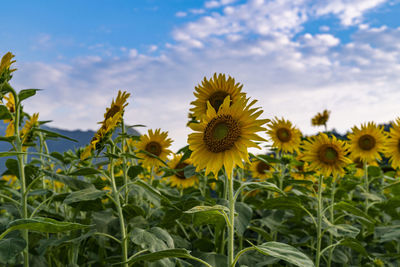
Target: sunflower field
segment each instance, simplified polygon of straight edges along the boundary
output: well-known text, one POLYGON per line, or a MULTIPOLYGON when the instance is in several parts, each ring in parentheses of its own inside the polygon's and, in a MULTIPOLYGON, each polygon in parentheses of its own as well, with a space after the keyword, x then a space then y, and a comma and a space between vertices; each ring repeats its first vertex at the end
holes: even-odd
POLYGON ((99 127, 88 146, 65 152, 49 151, 46 141, 61 138, 70 138, 42 128, 46 121, 41 121, 38 114, 24 113, 23 102, 37 93, 38 89, 15 90, 10 84, 13 72, 14 55, 7 53, 0 62, 0 120, 7 124, 5 136, 0 136, 0 141, 9 143, 13 149, 0 152, 0 157, 6 157, 5 166, 0 181, 0 266, 125 266, 214 266, 218 267, 297 266, 400 266, 400 118, 386 127, 370 122, 354 126, 345 137, 326 130, 330 112, 326 110, 312 118, 311 124, 325 129, 312 136, 305 136, 289 121, 283 118, 263 118, 256 101, 242 91, 242 85, 229 76, 218 73, 196 85, 188 125, 192 130, 187 139, 188 145, 175 152, 169 149, 172 141, 163 129, 151 129, 140 136, 131 135, 129 129, 133 127, 124 123, 124 111, 131 93, 119 91, 103 115, 99 114, 99 127), (268 154, 251 154, 247 149, 269 147, 268 154), (268 140, 262 138, 260 134, 267 134, 268 140))

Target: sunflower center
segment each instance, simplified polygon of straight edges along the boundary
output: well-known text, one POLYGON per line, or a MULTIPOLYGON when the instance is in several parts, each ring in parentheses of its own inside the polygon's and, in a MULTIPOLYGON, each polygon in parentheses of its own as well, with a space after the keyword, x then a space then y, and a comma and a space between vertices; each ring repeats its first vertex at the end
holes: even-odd
POLYGON ((222 152, 228 150, 232 148, 234 144, 240 136, 240 126, 238 122, 233 119, 231 115, 219 115, 211 120, 207 125, 204 131, 203 140, 205 144, 209 151, 216 153, 222 152))
POLYGON ((363 169, 364 168, 364 164, 360 157, 358 157, 353 160, 356 165, 356 169, 357 168, 363 169))
POLYGON ((284 128, 279 128, 277 131, 277 137, 280 141, 285 143, 286 142, 290 141, 291 139, 291 133, 288 129, 284 128))
POLYGON ((152 141, 148 143, 145 148, 146 151, 151 153, 155 155, 156 156, 160 156, 161 152, 162 152, 162 148, 160 144, 158 142, 152 141))
POLYGON ((105 120, 107 120, 107 119, 112 117, 121 110, 119 106, 115 105, 114 105, 106 112, 105 116, 105 120))
POLYGON ((376 141, 374 137, 368 134, 364 134, 366 135, 361 136, 358 141, 358 144, 361 149, 366 151, 370 150, 374 148, 376 144, 376 141))
POLYGON ((224 100, 229 94, 223 91, 217 91, 211 95, 208 100, 213 108, 214 108, 217 113, 219 109, 219 108, 222 104, 224 100))
POLYGON ((257 172, 261 174, 264 174, 271 169, 270 165, 269 165, 266 163, 262 161, 260 161, 257 165, 257 172))
POLYGON ((333 164, 333 163, 337 162, 338 158, 339 155, 337 151, 333 146, 328 145, 324 145, 319 149, 318 154, 320 161, 321 161, 327 164, 333 164))
POLYGON ((175 174, 178 178, 183 180, 186 179, 184 172, 184 168, 189 165, 189 164, 182 162, 181 163, 177 164, 175 168, 175 170, 181 170, 179 171, 175 174))

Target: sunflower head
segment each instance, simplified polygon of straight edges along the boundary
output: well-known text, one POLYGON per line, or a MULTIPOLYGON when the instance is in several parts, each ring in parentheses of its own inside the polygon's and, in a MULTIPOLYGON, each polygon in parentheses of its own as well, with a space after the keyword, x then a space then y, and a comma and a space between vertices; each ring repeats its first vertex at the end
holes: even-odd
POLYGON ((124 92, 118 91, 118 95, 114 102, 114 100, 112 100, 111 107, 106 109, 106 113, 104 115, 104 120, 102 123, 106 122, 109 119, 114 117, 115 116, 119 117, 119 120, 122 116, 122 112, 123 114, 124 109, 128 104, 126 102, 130 95, 131 94, 125 91, 124 92))
POLYGON ((329 137, 325 133, 320 133, 319 135, 312 137, 303 143, 303 153, 301 159, 309 163, 309 169, 316 171, 323 175, 327 177, 331 175, 335 176, 340 175, 345 175, 344 167, 351 163, 351 160, 346 156, 348 152, 348 146, 344 141, 338 140, 335 136, 329 137))
POLYGON ((195 175, 190 177, 186 177, 184 172, 184 168, 190 165, 191 165, 190 159, 182 160, 182 155, 174 155, 173 159, 172 160, 168 162, 168 166, 173 170, 176 172, 173 175, 168 177, 169 182, 170 186, 176 187, 182 189, 195 186, 198 182, 198 177, 195 175))
POLYGON ((253 178, 257 178, 263 180, 269 178, 271 178, 274 171, 273 165, 271 163, 267 163, 264 161, 257 159, 256 159, 252 161, 250 166, 250 170, 253 178))
POLYGON ((400 168, 400 118, 397 118, 395 122, 390 125, 392 126, 390 129, 389 135, 386 141, 386 143, 384 149, 385 156, 389 158, 390 163, 394 169, 400 168))
POLYGON ((227 80, 225 74, 221 74, 217 75, 216 72, 213 77, 209 80, 205 77, 201 85, 196 86, 194 94, 197 99, 191 103, 194 107, 190 109, 194 117, 201 120, 202 118, 206 116, 207 106, 208 101, 215 110, 217 112, 228 95, 230 98, 231 104, 237 101, 241 97, 245 95, 241 90, 243 86, 239 83, 235 83, 235 79, 229 76, 227 80))
POLYGON ((267 132, 273 144, 272 146, 276 148, 280 151, 292 153, 298 151, 300 145, 301 139, 301 133, 298 129, 294 127, 290 121, 276 118, 268 124, 269 128, 267 132))
POLYGON ((352 133, 347 136, 350 141, 350 148, 352 157, 355 158, 359 157, 363 162, 370 162, 381 159, 380 152, 384 152, 384 146, 386 139, 385 133, 383 131, 383 127, 378 127, 374 122, 370 122, 367 124, 362 124, 360 129, 356 126, 352 128, 352 133))
POLYGON ((11 52, 7 52, 2 58, 0 64, 0 83, 1 83, 5 81, 9 81, 11 78, 11 73, 17 70, 15 69, 10 69, 11 65, 17 61, 13 60, 11 60, 15 57, 11 52))
POLYGON ((313 126, 319 126, 326 125, 326 124, 328 120, 330 115, 330 111, 329 111, 325 109, 322 113, 317 113, 311 120, 312 127, 313 126))
POLYGON ((162 160, 165 161, 170 153, 173 153, 167 148, 172 144, 172 140, 168 138, 168 132, 161 132, 161 129, 157 129, 153 132, 150 128, 147 135, 142 135, 139 140, 137 144, 138 153, 141 154, 141 158, 140 163, 141 161, 144 167, 157 167, 161 165, 161 162, 157 158, 157 157, 162 160), (140 151, 146 151, 144 153, 140 151))
POLYGON ((243 97, 235 102, 231 103, 230 96, 227 96, 217 112, 209 101, 206 115, 202 121, 198 124, 190 124, 190 127, 196 132, 189 135, 188 139, 189 147, 192 151, 191 158, 193 164, 197 167, 196 171, 206 168, 206 175, 212 171, 217 178, 219 170, 224 167, 230 179, 233 168, 237 165, 243 168, 243 164, 242 159, 249 163, 249 158, 247 150, 248 147, 259 147, 254 141, 266 141, 255 133, 266 129, 261 126, 270 120, 259 120, 258 118, 262 112, 259 108, 251 108, 256 102, 255 100, 250 103, 248 98, 243 97))
POLYGON ((27 120, 22 130, 21 131, 21 139, 23 144, 31 143, 33 138, 32 130, 39 125, 38 118, 39 114, 38 113, 34 113, 30 118, 31 119, 27 120))

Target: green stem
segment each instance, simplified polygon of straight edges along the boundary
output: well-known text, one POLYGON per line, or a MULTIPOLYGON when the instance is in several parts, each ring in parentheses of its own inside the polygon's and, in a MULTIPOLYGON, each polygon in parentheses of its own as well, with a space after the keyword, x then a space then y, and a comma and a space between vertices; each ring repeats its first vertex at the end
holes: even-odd
POLYGON ((253 247, 249 247, 247 248, 246 248, 240 251, 236 256, 231 266, 232 267, 234 267, 242 254, 246 253, 248 251, 255 250, 255 248, 253 247))
MULTIPOLYGON (((124 262, 123 266, 128 267, 128 263, 126 263, 128 260, 128 243, 127 241, 125 225, 123 213, 120 201, 119 190, 118 192, 117 188, 114 175, 114 161, 112 157, 110 157, 110 176, 112 184, 113 197, 116 203, 116 208, 117 208, 120 225, 122 250, 122 262, 124 262)), ((114 144, 112 144, 112 152, 110 153, 114 154, 115 153, 114 144)))
MULTIPOLYGON (((14 121, 15 125, 15 140, 16 148, 18 153, 17 158, 18 162, 21 188, 21 195, 22 217, 24 219, 28 219, 27 201, 26 182, 24 168, 25 168, 23 151, 22 146, 22 142, 20 138, 20 133, 19 129, 21 110, 21 104, 19 100, 18 95, 13 89, 12 94, 14 95, 15 105, 16 103, 15 112, 15 117, 14 121)), ((27 229, 22 229, 22 235, 26 243, 26 247, 25 247, 23 252, 24 260, 24 267, 29 267, 29 238, 27 229)))
MULTIPOLYGON (((123 153, 126 153, 125 148, 125 146, 127 146, 125 138, 126 129, 125 128, 124 120, 122 118, 121 123, 121 127, 122 139, 121 146, 123 153)), ((123 156, 123 174, 124 184, 128 184, 128 180, 127 169, 126 170, 127 163, 126 156, 123 156)), ((127 204, 128 202, 129 192, 126 187, 125 191, 125 195, 124 204, 127 204)))
POLYGON ((317 209, 317 246, 316 250, 315 267, 319 267, 321 254, 321 248, 322 236, 321 232, 322 224, 322 216, 323 216, 322 212, 323 208, 322 195, 322 187, 323 177, 321 174, 318 179, 318 191, 317 200, 318 204, 317 209))
POLYGON ((235 235, 234 226, 235 203, 233 196, 233 192, 234 190, 233 185, 233 181, 234 177, 233 176, 233 171, 231 177, 231 178, 226 177, 228 184, 228 192, 229 212, 229 216, 228 233, 228 266, 231 266, 234 260, 234 233, 235 235))
MULTIPOLYGON (((330 213, 330 221, 333 225, 334 223, 334 200, 336 185, 336 181, 334 178, 332 182, 331 194, 331 198, 330 213)), ((328 267, 331 267, 331 262, 332 260, 334 247, 331 247, 329 251, 328 263, 328 267)), ((330 233, 329 238, 329 243, 328 247, 332 245, 333 241, 333 237, 332 233, 330 233)))

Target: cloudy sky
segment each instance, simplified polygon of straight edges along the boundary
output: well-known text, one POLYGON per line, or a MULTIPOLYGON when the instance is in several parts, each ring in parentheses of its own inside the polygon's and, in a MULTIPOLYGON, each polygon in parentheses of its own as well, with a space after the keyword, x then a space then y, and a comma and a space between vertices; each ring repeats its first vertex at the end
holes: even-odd
POLYGON ((400 115, 400 0, 165 0, 73 0, 65 1, 2 1, 2 22, 0 26, 0 53, 12 52, 16 54, 17 68, 12 84, 16 89, 33 88, 46 89, 25 103, 26 112, 40 112, 41 120, 53 120, 52 126, 67 129, 97 129, 97 122, 102 120, 103 113, 119 89, 132 93, 125 115, 127 124, 144 124, 150 128, 161 128, 168 131, 174 142, 174 151, 185 145, 189 131, 185 126, 195 86, 205 77, 210 77, 215 72, 228 74, 244 85, 243 89, 251 97, 259 100, 258 105, 264 109, 263 118, 283 117, 292 121, 307 135, 319 130, 310 126, 310 119, 316 113, 326 108, 332 111, 328 127, 343 133, 354 125, 373 120, 378 123, 388 122, 400 115))

